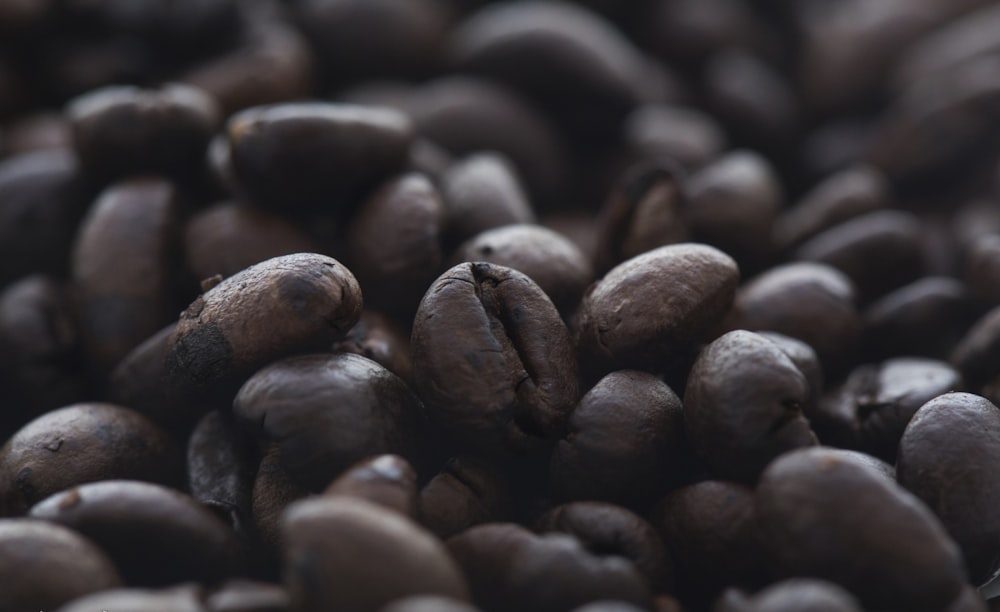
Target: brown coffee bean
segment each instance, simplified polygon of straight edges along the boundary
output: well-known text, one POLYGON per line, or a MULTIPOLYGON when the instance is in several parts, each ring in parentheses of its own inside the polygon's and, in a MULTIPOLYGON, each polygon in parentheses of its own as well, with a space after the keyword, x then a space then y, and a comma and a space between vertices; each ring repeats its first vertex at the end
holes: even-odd
POLYGON ((606 371, 629 368, 662 370, 704 338, 730 309, 740 272, 732 258, 712 247, 694 244, 681 244, 657 248, 619 264, 592 286, 584 297, 575 327, 583 367, 606 371))
POLYGON ((238 545, 231 528, 191 497, 173 489, 151 483, 127 480, 104 480, 67 489, 43 500, 32 507, 30 516, 55 522, 71 528, 95 541, 115 562, 128 584, 158 586, 174 584, 187 580, 213 582, 239 571, 238 545))
POLYGON ((105 554, 89 540, 72 530, 40 520, 22 519, 2 519, 0 523, 0 580, 4 584, 3 599, 0 609, 6 612, 40 609, 54 609, 74 599, 91 593, 121 586, 121 579, 115 567, 105 554))
POLYGON ((663 495, 667 487, 683 478, 684 424, 680 399, 666 384, 653 375, 641 371, 625 370, 608 374, 583 396, 569 418, 566 436, 556 444, 549 466, 551 489, 558 498, 574 500, 602 500, 640 507, 663 495))
POLYGON ((897 466, 899 483, 927 504, 961 548, 973 585, 985 584, 1000 568, 1000 523, 991 510, 1000 492, 993 483, 993 468, 1000 459, 1000 409, 985 398, 966 393, 947 393, 930 400, 917 410, 902 435, 897 466))
POLYGON ((177 240, 177 201, 174 185, 162 179, 144 178, 115 183, 99 196, 82 222, 75 241, 72 266, 73 283, 79 310, 81 336, 89 368, 102 379, 134 348, 169 322, 176 311, 173 297, 177 240))
POLYGON ((350 330, 343 339, 335 343, 332 348, 333 353, 354 353, 375 361, 398 376, 411 386, 413 381, 413 368, 410 347, 410 339, 399 326, 383 315, 370 310, 364 310, 358 322, 350 330))
POLYGON ((25 425, 0 448, 0 515, 22 515, 35 503, 59 491, 88 482, 119 478, 127 478, 167 484, 179 483, 183 471, 179 449, 163 430, 137 412, 116 405, 101 403, 81 403, 46 413, 25 425))
POLYGON ((965 583, 965 572, 959 550, 929 509, 915 497, 882 473, 835 449, 818 448, 793 451, 774 461, 764 473, 756 491, 756 508, 762 544, 775 571, 782 575, 809 575, 834 582, 848 589, 867 608, 890 610, 943 610, 959 596, 965 583))
POLYGON ((63 115, 56 112, 38 112, 16 118, 6 125, 4 141, 5 155, 16 155, 50 149, 67 149, 72 147, 72 138, 69 122, 63 115))
POLYGON ((273 446, 265 451, 258 467, 252 493, 252 507, 255 530, 264 550, 265 555, 273 557, 272 561, 277 558, 282 546, 281 534, 279 526, 282 514, 289 505, 298 500, 308 496, 310 491, 296 482, 282 465, 279 447, 273 446))
POLYGON ((449 460, 437 475, 430 479, 420 492, 420 522, 441 539, 446 539, 474 526, 486 523, 510 520, 513 514, 513 497, 510 479, 504 471, 491 462, 472 456, 461 456, 449 460))
POLYGON ((468 599, 468 590, 461 572, 442 544, 429 533, 398 513, 358 499, 327 497, 295 503, 285 512, 282 521, 286 584, 292 603, 290 610, 341 610, 376 611, 391 601, 415 594, 438 594, 461 600, 468 599))
MULTIPOLYGON (((806 342, 775 332, 762 331, 757 333, 777 345, 788 357, 804 376, 810 390, 810 397, 806 406, 818 407, 824 391, 824 374, 816 352, 806 342)), ((806 416, 811 418, 811 412, 807 412, 806 416)))
POLYGON ((60 608, 58 612, 91 612, 95 610, 128 610, 132 612, 209 612, 202 601, 203 593, 199 587, 192 585, 182 585, 160 590, 133 588, 120 588, 101 591, 76 599, 60 608))
POLYGON ((479 609, 467 603, 445 597, 428 595, 416 595, 399 599, 382 608, 379 612, 478 612, 479 609))
POLYGON ((722 127, 709 115, 693 107, 658 104, 638 107, 629 115, 623 128, 623 134, 632 155, 639 158, 667 157, 689 172, 693 172, 703 167, 722 154, 727 147, 727 139, 722 127))
POLYGON ((361 461, 344 472, 325 489, 324 496, 345 496, 359 498, 395 511, 414 520, 418 519, 419 505, 417 475, 412 466, 403 458, 397 455, 383 454, 361 461))
POLYGON ((995 307, 982 316, 969 328, 950 356, 950 361, 961 373, 969 390, 976 391, 988 384, 1000 371, 1000 361, 996 358, 1000 351, 1000 307, 995 307))
POLYGON ((209 612, 286 612, 290 605, 290 599, 285 589, 279 585, 261 582, 255 582, 243 579, 233 579, 225 583, 206 598, 205 605, 209 612))
POLYGON ((831 582, 808 578, 799 578, 779 582, 751 596, 734 589, 727 590, 716 604, 713 612, 862 612, 860 604, 849 592, 831 582))
POLYGON ((454 440, 479 452, 525 453, 541 450, 557 435, 578 396, 578 377, 569 332, 549 298, 530 278, 510 268, 486 263, 464 263, 451 268, 432 285, 422 301, 414 323, 412 342, 416 387, 431 416, 454 440))

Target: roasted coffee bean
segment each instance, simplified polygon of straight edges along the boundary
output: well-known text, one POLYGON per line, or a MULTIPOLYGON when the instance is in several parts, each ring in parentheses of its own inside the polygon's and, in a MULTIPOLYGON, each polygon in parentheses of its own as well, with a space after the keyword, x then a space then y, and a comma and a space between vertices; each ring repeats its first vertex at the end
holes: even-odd
POLYGON ((538 531, 567 533, 575 537, 593 554, 606 557, 619 556, 631 560, 646 579, 652 592, 671 592, 673 581, 673 565, 658 534, 646 520, 622 507, 602 502, 573 502, 553 508, 538 519, 535 526, 538 531))
POLYGON ((996 358, 1000 351, 1000 307, 995 307, 978 319, 967 331, 950 356, 950 361, 961 373, 969 390, 977 391, 987 384, 1000 372, 1000 361, 996 358))
POLYGON ((420 401, 399 378, 375 362, 357 355, 346 353, 297 356, 278 361, 258 371, 241 388, 233 403, 234 414, 244 428, 266 443, 279 445, 282 464, 292 477, 313 489, 323 488, 351 465, 371 455, 396 452, 417 463, 423 451, 418 444, 424 435, 423 413, 420 401))
POLYGON ((59 491, 88 482, 119 478, 127 478, 167 484, 177 484, 182 478, 182 463, 179 450, 166 433, 142 415, 123 407, 101 403, 82 403, 45 413, 24 426, 8 439, 0 451, 0 515, 22 515, 35 503, 59 491))
MULTIPOLYGON (((784 352, 804 376, 810 390, 810 398, 806 406, 818 407, 824 391, 824 378, 822 366, 816 353, 808 344, 800 340, 774 332, 763 331, 757 333, 774 343, 784 352)), ((811 415, 806 413, 807 418, 811 415)))
POLYGON ((974 320, 975 310, 969 289, 960 281, 950 277, 929 276, 900 288, 884 296, 866 309, 863 316, 864 330, 861 337, 864 345, 864 354, 869 358, 882 358, 894 355, 910 355, 946 359, 974 320))
POLYGON ((451 245, 457 245, 487 230, 516 223, 534 223, 535 217, 534 212, 519 182, 519 178, 509 161, 499 154, 489 152, 472 154, 454 163, 442 178, 441 189, 445 205, 446 242, 451 245))
POLYGON ((60 608, 58 612, 91 612, 95 610, 128 610, 132 612, 210 612, 202 600, 203 592, 195 585, 181 585, 159 590, 132 588, 122 588, 105 590, 76 599, 60 608))
POLYGON ((15 155, 51 149, 67 149, 72 147, 72 139, 69 121, 62 115, 55 112, 39 112, 20 117, 7 124, 1 149, 8 155, 15 155))
POLYGON ((95 202, 82 222, 75 241, 72 266, 73 284, 78 305, 82 343, 90 369, 102 380, 134 348, 169 322, 176 311, 173 299, 178 210, 175 190, 172 184, 162 179, 144 178, 116 183, 104 191, 95 202))
POLYGON ((582 302, 575 325, 582 367, 603 371, 630 368, 662 370, 691 350, 696 343, 704 339, 729 311, 739 278, 739 270, 732 258, 712 247, 695 244, 681 244, 657 248, 619 264, 589 288, 582 302))
POLYGON ((601 500, 641 507, 661 496, 672 485, 684 478, 684 425, 681 401, 669 386, 651 374, 632 370, 609 373, 582 397, 570 416, 566 434, 558 443, 552 455, 549 467, 552 492, 560 498, 574 500, 601 500))
POLYGON ((648 18, 643 28, 649 38, 649 43, 658 54, 684 66, 694 66, 702 64, 713 51, 731 45, 750 48, 759 47, 764 34, 750 5, 744 2, 735 2, 728 0, 674 0, 669 2, 654 2, 648 18))
POLYGON ((979 300, 990 305, 1000 305, 1000 291, 996 286, 1000 281, 1000 235, 990 234, 977 239, 970 247, 966 255, 964 278, 972 294, 979 300))
POLYGON ((79 162, 73 153, 62 148, 14 156, 0 161, 0 263, 0 287, 16 279, 34 272, 63 276, 68 270, 73 234, 87 207, 86 191, 79 169, 79 162))
POLYGON ((600 275, 626 260, 661 246, 686 242, 689 236, 684 207, 686 201, 683 182, 678 169, 670 162, 659 160, 639 162, 626 170, 613 189, 600 215, 595 258, 595 269, 600 275))
POLYGON ((807 379, 778 345, 755 333, 738 330, 726 334, 703 349, 690 372, 684 395, 684 419, 691 444, 714 472, 723 477, 752 482, 775 457, 792 449, 817 444, 817 439, 803 413, 808 411, 811 394, 807 379))
POLYGON ((412 344, 416 388, 431 416, 454 440, 479 452, 524 454, 543 449, 558 433, 578 397, 578 376, 569 332, 549 298, 530 278, 510 268, 486 263, 464 263, 452 268, 432 284, 420 305, 413 325, 412 344))
POLYGON ((895 462, 899 443, 907 424, 922 405, 938 396, 951 391, 960 391, 963 387, 961 374, 945 362, 925 359, 899 357, 877 364, 862 365, 854 369, 845 383, 828 397, 808 415, 825 442, 848 448, 856 448, 890 462, 895 462))
POLYGON ((856 599, 847 591, 835 584, 827 581, 807 578, 800 578, 779 582, 751 596, 734 589, 727 591, 716 605, 713 612, 862 612, 862 608, 856 599))
POLYGON ((750 151, 740 150, 721 157, 694 174, 687 183, 687 199, 686 214, 694 240, 710 244, 733 256, 743 269, 757 269, 769 258, 773 251, 771 228, 783 202, 782 188, 773 168, 763 157, 750 151))
POLYGON ((773 238, 777 247, 782 251, 790 250, 829 228, 853 218, 888 207, 891 203, 891 190, 887 177, 876 168, 866 165, 856 165, 832 174, 816 185, 792 207, 778 216, 773 227, 773 238))
POLYGON ((242 561, 237 557, 238 545, 232 530, 211 512, 191 497, 173 489, 151 483, 127 480, 104 480, 70 488, 45 499, 32 507, 30 516, 51 521, 66 526, 90 538, 112 557, 128 584, 157 586, 174 584, 186 580, 210 582, 229 576, 239 570, 242 561))
POLYGON ((221 118, 214 100, 198 88, 177 84, 170 84, 157 89, 142 89, 131 86, 111 86, 91 91, 71 101, 67 111, 72 124, 74 146, 86 171, 96 178, 105 181, 130 174, 146 172, 156 172, 186 178, 199 169, 209 141, 221 118))
POLYGON ((206 55, 232 37, 239 24, 239 3, 235 0, 218 0, 206 3, 199 0, 183 0, 172 4, 148 3, 139 4, 117 0, 106 0, 93 4, 100 18, 114 31, 139 36, 159 53, 184 59, 206 55), (185 48, 192 45, 195 49, 185 48))
POLYGON ((416 173, 407 173, 386 181, 360 208, 351 223, 349 234, 349 247, 351 266, 364 290, 365 304, 377 310, 394 315, 401 321, 411 321, 422 296, 443 268, 442 241, 445 223, 445 209, 440 193, 427 176, 416 173))
POLYGON ((410 352, 410 339, 398 326, 385 316, 373 311, 364 310, 358 322, 350 330, 343 339, 335 343, 331 349, 336 353, 354 353, 375 361, 401 378, 408 384, 413 383, 413 367, 410 352))
POLYGON ((279 585, 240 579, 235 579, 226 582, 205 599, 205 605, 209 612, 286 612, 290 605, 290 599, 285 589, 279 585))
POLYGON ((478 608, 467 603, 446 597, 429 595, 416 595, 399 599, 382 608, 379 612, 478 612, 478 608))
POLYGON ((327 211, 350 209, 358 193, 401 169, 413 137, 413 127, 405 115, 387 109, 336 104, 303 102, 254 107, 240 112, 229 118, 226 129, 235 174, 246 196, 256 204, 287 214, 302 214, 320 209, 327 211))
POLYGON ((972 584, 985 584, 1000 568, 1000 523, 990 509, 1000 493, 992 482, 993 467, 1000 459, 1000 409, 984 398, 966 393, 947 393, 930 400, 917 410, 901 437, 897 467, 899 483, 917 496, 933 510, 956 543, 961 547, 972 584))
POLYGON ((810 263, 791 263, 774 267, 751 279, 739 289, 730 323, 733 328, 741 328, 753 331, 774 331, 806 342, 814 349, 831 378, 852 361, 861 329, 854 286, 848 277, 830 266, 810 263))
POLYGON ((422 524, 440 538, 446 539, 479 524, 510 520, 513 514, 513 498, 510 478, 502 469, 491 462, 474 456, 461 456, 449 460, 437 475, 430 479, 419 493, 420 517, 422 524))
POLYGON ((376 456, 359 462, 344 472, 325 489, 324 496, 345 496, 359 498, 398 512, 412 519, 418 519, 419 504, 417 475, 412 466, 401 456, 385 454, 376 456))
POLYGON ((834 449, 820 448, 790 452, 773 462, 764 472, 756 492, 756 511, 765 557, 780 576, 808 575, 835 582, 855 595, 865 608, 888 610, 944 610, 959 596, 965 583, 965 571, 959 550, 926 505, 878 470, 834 449))
POLYGON ((866 303, 916 279, 922 275, 923 265, 921 249, 921 228, 915 217, 909 213, 885 210, 872 212, 846 221, 820 233, 801 245, 794 253, 794 259, 823 263, 835 267, 851 278, 857 289, 861 303, 866 303))
POLYGON ((318 252, 319 246, 305 231, 282 217, 243 205, 238 202, 221 203, 201 211, 188 219, 183 232, 184 253, 188 268, 194 280, 206 279, 218 274, 226 278, 251 266, 275 257, 302 252, 318 252))
POLYGON ((650 601, 650 592, 645 580, 633 563, 622 557, 592 555, 575 537, 564 534, 536 535, 513 523, 492 523, 472 528, 448 540, 448 549, 464 572, 469 584, 474 603, 487 611, 516 609, 528 611, 569 611, 588 602, 610 599, 620 600, 645 607, 650 601))
POLYGON ((358 499, 326 497, 319 499, 297 502, 283 514, 282 529, 284 542, 285 581, 292 603, 290 610, 343 610, 376 611, 389 602, 411 595, 438 594, 461 600, 468 599, 468 590, 461 572, 440 541, 423 529, 398 513, 358 499))
POLYGON ((677 590, 686 600, 708 603, 724 588, 733 585, 753 587, 767 579, 766 569, 759 562, 761 551, 755 519, 753 490, 744 485, 731 482, 707 480, 672 491, 658 506, 652 517, 652 522, 661 535, 666 548, 674 562, 677 590))
POLYGON ((727 147, 727 138, 721 126, 709 115, 693 107, 657 104, 640 106, 629 115, 623 128, 623 133, 628 149, 632 155, 641 159, 646 158, 667 157, 689 172, 697 171, 722 154, 727 147))
POLYGON ((0 294, 0 379, 6 398, 6 404, 0 416, 0 436, 4 439, 27 421, 41 413, 82 400, 88 392, 81 361, 79 332, 69 292, 60 284, 46 276, 32 275, 9 285, 0 294))
POLYGON ((548 296, 564 318, 568 318, 578 305, 587 286, 593 281, 594 273, 589 260, 571 241, 556 232, 541 226, 524 224, 512 224, 482 232, 459 246, 452 256, 452 263, 471 262, 486 262, 512 268, 531 278, 548 296))
POLYGON ((252 494, 252 506, 255 529, 266 554, 275 557, 281 549, 280 519, 285 509, 294 502, 309 495, 309 491, 294 480, 282 466, 279 448, 273 446, 264 453, 257 471, 252 494))
POLYGON ((2 519, 0 523, 0 578, 5 585, 0 610, 7 612, 38 609, 54 609, 73 599, 95 592, 119 587, 122 581, 115 567, 105 554, 89 540, 72 530, 40 520, 20 519, 2 519))

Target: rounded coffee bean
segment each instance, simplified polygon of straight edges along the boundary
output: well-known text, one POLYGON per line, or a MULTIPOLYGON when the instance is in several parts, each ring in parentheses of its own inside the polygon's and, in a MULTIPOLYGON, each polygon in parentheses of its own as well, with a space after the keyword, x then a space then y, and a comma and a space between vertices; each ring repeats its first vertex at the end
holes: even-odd
POLYGON ((383 608, 378 612, 478 612, 479 609, 468 603, 445 597, 430 595, 417 595, 396 600, 383 608))
MULTIPOLYGON (((792 362, 805 377, 810 389, 810 398, 806 406, 815 407, 819 406, 824 390, 824 375, 822 366, 816 353, 811 346, 800 340, 776 332, 762 331, 755 332, 774 343, 790 358, 792 362)), ((811 412, 806 412, 807 418, 811 417, 811 412)))
POLYGON ((123 407, 102 403, 82 403, 45 413, 20 429, 0 449, 0 515, 24 514, 35 503, 59 491, 88 482, 119 478, 139 479, 168 484, 177 483, 181 477, 183 466, 178 448, 165 432, 139 413, 123 407))
POLYGON ((684 434, 683 413, 680 399, 663 381, 648 373, 631 370, 624 370, 608 374, 583 396, 570 416, 566 435, 558 442, 551 459, 549 469, 552 492, 560 498, 575 500, 603 500, 633 506, 642 506, 663 494, 670 485, 682 476, 680 464, 684 434))
POLYGON ((921 611, 944 610, 959 596, 967 578, 960 552, 928 507, 880 471, 839 450, 818 448, 793 451, 777 459, 764 471, 756 492, 756 508, 761 540, 774 571, 783 576, 808 575, 835 582, 855 595, 866 609, 921 611))
POLYGON ((578 377, 569 332, 549 298, 530 278, 510 268, 486 263, 464 263, 451 268, 431 286, 420 305, 413 327, 412 346, 417 390, 432 416, 456 441, 479 451, 523 453, 545 447, 558 433, 578 396, 578 377))
POLYGON ((233 403, 234 414, 246 429, 266 442, 279 445, 282 464, 292 476, 311 488, 322 488, 351 465, 371 455, 396 452, 412 460, 420 456, 419 443, 423 433, 423 417, 421 403, 402 380, 375 362, 357 355, 346 353, 297 356, 278 361, 258 371, 242 386, 233 403))
POLYGON ((398 512, 410 518, 417 519, 419 507, 417 475, 412 466, 404 459, 396 455, 384 454, 361 461, 344 472, 325 489, 324 496, 346 496, 358 498, 398 512))
POLYGON ((1000 307, 995 307, 982 316, 969 328, 950 356, 950 361, 961 373, 970 391, 980 391, 1000 373, 1000 314, 1000 307))
POLYGON ((44 521, 27 519, 1 519, 0 524, 0 581, 5 585, 0 610, 11 612, 26 610, 53 610, 69 601, 88 594, 121 586, 121 579, 114 565, 100 548, 73 530, 44 521))
POLYGON ((680 356, 684 356, 717 325, 730 309, 739 277, 737 265, 728 255, 712 247, 695 244, 678 244, 658 248, 623 262, 590 287, 581 304, 576 325, 579 348, 583 367, 605 371, 630 368, 662 370, 680 356))
POLYGON ((280 551, 281 543, 280 520, 285 509, 294 502, 310 495, 310 491, 293 479, 282 465, 279 448, 272 446, 263 454, 257 470, 252 493, 252 508, 255 530, 266 555, 273 557, 280 551))
POLYGON ((726 334, 703 349, 690 372, 684 396, 684 414, 687 432, 695 449, 715 473, 725 477, 752 482, 770 461, 787 450, 816 444, 817 440, 803 412, 808 410, 811 393, 807 379, 780 347, 766 338, 752 332, 737 330, 726 334))
POLYGON ((995 466, 1000 464, 1000 409, 985 398, 967 393, 945 393, 922 405, 907 425, 899 446, 897 469, 899 483, 919 498, 933 510, 951 536, 961 548, 973 585, 985 584, 1000 568, 1000 521, 992 510, 1000 497, 1000 489, 993 477, 995 466))
POLYGON ((443 540, 476 525, 507 520, 511 519, 513 502, 510 479, 504 471, 492 462, 473 456, 463 456, 450 459, 442 469, 420 490, 420 516, 422 524, 443 540))
POLYGON ((285 589, 280 585, 241 579, 233 579, 228 581, 205 598, 205 605, 209 612, 286 612, 290 605, 290 599, 285 589))
POLYGON ((125 480, 103 480, 74 487, 51 496, 32 507, 30 516, 64 525, 90 538, 109 554, 130 585, 166 586, 187 580, 211 582, 233 574, 239 569, 238 545, 231 528, 191 497, 173 489, 150 483, 125 480))
POLYGON ((124 588, 105 590, 77 599, 60 608, 57 612, 83 612, 121 610, 128 610, 132 612, 211 612, 202 602, 203 594, 199 587, 191 585, 181 585, 161 590, 155 590, 135 588, 124 588))
POLYGON ((376 611, 389 602, 411 595, 438 594, 465 601, 468 597, 468 590, 461 572, 440 541, 408 519, 398 513, 361 500, 344 497, 326 497, 294 503, 282 516, 285 581, 292 603, 290 610, 345 610, 376 611))
POLYGON ((653 104, 637 107, 628 117, 623 128, 624 137, 632 153, 641 158, 667 157, 689 172, 700 169, 722 153, 727 147, 726 136, 721 126, 709 115, 693 107, 653 104))
POLYGON ((410 338, 399 326, 383 315, 371 310, 364 310, 358 322, 350 330, 343 339, 335 343, 332 348, 334 353, 354 353, 375 361, 401 378, 408 384, 413 384, 413 368, 410 347, 410 338))
POLYGON ((849 592, 831 582, 808 578, 799 578, 784 581, 774 584, 752 596, 748 596, 734 589, 728 590, 716 605, 715 612, 862 612, 861 606, 849 592))

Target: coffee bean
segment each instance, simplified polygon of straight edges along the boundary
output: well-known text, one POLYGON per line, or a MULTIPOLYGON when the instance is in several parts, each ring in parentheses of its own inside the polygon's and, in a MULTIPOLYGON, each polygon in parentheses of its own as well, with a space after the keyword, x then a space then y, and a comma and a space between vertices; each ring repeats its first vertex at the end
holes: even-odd
POLYGON ((510 479, 504 471, 489 461, 473 456, 461 456, 450 459, 439 472, 420 491, 420 515, 422 524, 440 538, 446 539, 479 524, 510 520, 513 514, 513 494, 510 479))
POLYGON ((992 468, 1000 458, 1000 409, 984 398, 966 393, 947 393, 930 400, 916 411, 903 433, 899 448, 898 477, 900 483, 930 507, 961 548, 973 585, 985 584, 1000 568, 1000 524, 989 509, 994 504, 993 497, 998 494, 992 483, 992 468))
POLYGON ((850 591, 865 607, 889 610, 943 610, 959 596, 965 582, 965 572, 959 550, 929 509, 888 477, 871 467, 834 449, 816 448, 791 452, 774 461, 763 474, 756 492, 756 509, 762 544, 774 570, 782 575, 810 575, 837 583, 850 591))
POLYGON ((417 519, 419 507, 417 475, 412 466, 400 456, 386 454, 372 457, 356 464, 344 472, 325 489, 324 496, 345 496, 359 498, 395 511, 412 519, 417 519))
POLYGON ((132 480, 106 480, 76 486, 46 498, 32 507, 30 516, 51 521, 73 529, 95 541, 113 560, 129 585, 165 586, 187 580, 212 582, 233 574, 239 570, 242 561, 237 557, 238 544, 232 530, 211 512, 189 496, 164 486, 132 480))
POLYGON ((205 599, 205 604, 209 612, 284 612, 289 609, 290 601, 287 592, 280 585, 260 582, 255 582, 243 579, 233 579, 225 583, 205 599))
POLYGON ((467 600, 467 587, 459 569, 443 545, 430 534, 398 513, 358 499, 326 497, 319 499, 297 502, 284 513, 282 524, 286 584, 292 603, 290 610, 346 609, 376 611, 389 602, 411 595, 438 594, 461 600, 467 600))
POLYGON ((833 583, 818 579, 801 578, 779 582, 751 596, 747 595, 736 590, 728 590, 714 608, 717 612, 861 612, 862 608, 856 599, 847 591, 833 583))
POLYGON ((335 342, 331 350, 335 353, 354 353, 376 362, 398 376, 409 385, 413 383, 413 367, 410 351, 410 339, 398 326, 385 316, 370 310, 364 310, 359 320, 348 332, 342 341, 335 342))
POLYGON ((94 610, 129 610, 135 612, 209 612, 202 602, 203 592, 195 585, 181 585, 161 590, 130 588, 122 588, 105 590, 76 599, 60 608, 58 612, 90 612, 94 610))
POLYGON ((45 413, 24 426, 8 439, 0 451, 0 514, 7 516, 24 514, 35 503, 62 490, 89 482, 120 478, 127 478, 167 484, 177 484, 183 471, 179 450, 166 433, 142 415, 123 407, 102 403, 80 403, 45 413))
POLYGON ((521 454, 542 449, 557 435, 578 396, 578 379, 569 332, 549 298, 526 276, 510 268, 486 263, 464 263, 451 268, 431 286, 421 303, 414 322, 412 342, 416 387, 432 418, 457 441, 480 452, 521 454))
POLYGON ((477 612, 478 608, 464 602, 445 597, 428 595, 416 595, 399 599, 382 608, 379 612, 477 612))
MULTIPOLYGON (((762 331, 757 333, 777 345, 780 350, 785 353, 806 379, 810 392, 810 396, 806 406, 816 407, 820 405, 820 401, 824 391, 824 374, 816 352, 806 342, 775 332, 762 331)), ((806 416, 811 418, 811 412, 806 412, 806 416)))
POLYGON ((265 451, 258 467, 252 493, 252 507, 255 530, 261 543, 264 553, 275 562, 282 545, 282 537, 279 526, 282 514, 289 505, 298 500, 308 496, 310 491, 293 479, 282 465, 279 447, 273 446, 265 451))
POLYGON ((714 159, 720 156, 727 147, 727 139, 722 127, 712 116, 693 107, 666 105, 641 105, 629 115, 623 128, 623 135, 632 154, 640 158, 667 157, 689 172, 693 172, 705 166, 714 159))
POLYGON ((629 368, 661 370, 702 340, 730 309, 739 277, 737 265, 730 257, 715 248, 694 244, 680 244, 658 248, 628 260, 614 268, 589 289, 582 302, 575 327, 583 367, 606 371, 629 368))
POLYGON ((996 356, 1000 350, 1000 307, 995 307, 978 319, 966 332, 964 336, 951 354, 950 361, 962 374, 968 389, 974 391, 978 390, 991 381, 1000 371, 996 356))

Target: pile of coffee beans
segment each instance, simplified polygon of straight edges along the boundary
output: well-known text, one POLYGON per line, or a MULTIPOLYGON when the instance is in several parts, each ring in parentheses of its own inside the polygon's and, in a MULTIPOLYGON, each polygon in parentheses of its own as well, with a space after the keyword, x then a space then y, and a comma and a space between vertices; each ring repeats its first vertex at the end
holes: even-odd
POLYGON ((974 0, 0 0, 0 611, 346 612, 987 612, 1000 602, 1000 452, 1000 3, 974 0))

